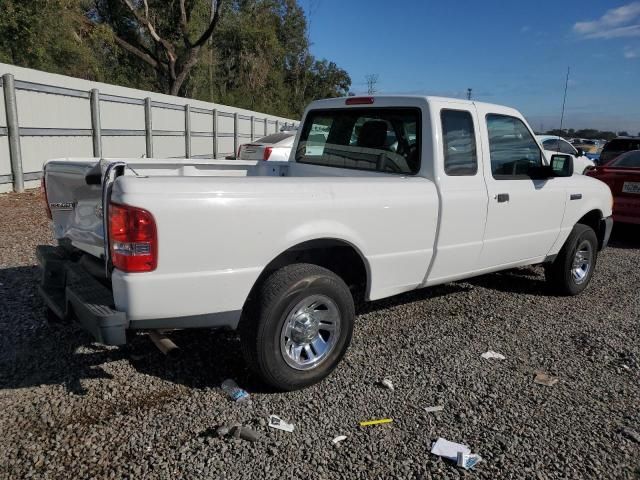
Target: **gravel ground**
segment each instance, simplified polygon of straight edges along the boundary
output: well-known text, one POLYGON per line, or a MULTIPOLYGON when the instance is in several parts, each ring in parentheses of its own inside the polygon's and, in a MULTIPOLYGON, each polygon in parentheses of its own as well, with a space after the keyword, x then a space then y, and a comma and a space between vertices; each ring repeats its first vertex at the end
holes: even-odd
POLYGON ((404 295, 365 306, 358 316, 353 344, 339 369, 323 383, 300 392, 272 393, 247 373, 235 334, 219 332, 179 332, 172 336, 184 351, 178 359, 164 358, 142 334, 126 349, 99 346, 74 326, 47 323, 35 289, 39 277, 33 252, 35 245, 53 241, 37 194, 0 194, 0 478, 432 478, 638 478, 640 474, 640 443, 625 428, 640 432, 640 294, 640 230, 616 228, 612 245, 600 255, 597 271, 589 289, 578 298, 556 298, 546 291, 540 268, 519 269, 404 295), (468 473, 429 453, 431 443, 439 437, 467 444, 485 460, 468 473), (216 427, 237 422, 253 428, 263 436, 256 443, 216 436, 216 427), (219 388, 222 379, 233 377, 252 395, 252 405, 230 404, 219 388), (273 413, 296 425, 293 434, 267 428, 266 418, 273 413), (536 369, 560 378, 551 388, 533 383, 536 369), (359 428, 359 420, 393 417, 392 425, 359 428), (489 349, 505 354, 506 360, 484 360, 479 355, 489 349), (395 383, 395 393, 378 386, 375 381, 387 377, 395 383), (427 414, 422 407, 443 404, 444 412, 427 414), (330 439, 343 434, 348 438, 336 448, 330 439))

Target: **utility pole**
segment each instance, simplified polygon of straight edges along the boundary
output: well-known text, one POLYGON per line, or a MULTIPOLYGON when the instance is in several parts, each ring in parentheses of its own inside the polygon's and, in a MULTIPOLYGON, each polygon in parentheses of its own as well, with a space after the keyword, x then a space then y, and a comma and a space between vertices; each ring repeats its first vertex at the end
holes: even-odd
POLYGON ((467 99, 470 100, 471 100, 472 94, 472 88, 468 88, 467 91, 467 99))
POLYGON ((367 84, 367 90, 369 95, 372 95, 376 93, 376 85, 378 81, 378 74, 369 74, 365 76, 365 77, 367 84))
MULTIPOLYGON (((209 39, 209 64, 208 68, 209 78, 209 101, 213 103, 213 40, 213 34, 209 39)), ((215 12, 217 7, 217 0, 211 0, 210 22, 212 22, 214 17, 215 12)))

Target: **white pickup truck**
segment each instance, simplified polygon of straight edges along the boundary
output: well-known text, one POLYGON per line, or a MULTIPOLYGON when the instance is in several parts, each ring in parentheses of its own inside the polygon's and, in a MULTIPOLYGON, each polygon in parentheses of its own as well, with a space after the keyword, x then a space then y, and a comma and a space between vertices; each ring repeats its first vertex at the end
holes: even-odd
POLYGON ((484 103, 433 97, 379 96, 340 98, 313 102, 305 113, 288 162, 127 159, 59 159, 46 162, 43 186, 59 246, 37 247, 43 274, 40 290, 50 312, 61 318, 75 317, 100 343, 125 344, 127 331, 220 327, 239 329, 246 361, 265 382, 284 390, 304 387, 322 379, 336 367, 350 343, 354 322, 354 299, 374 300, 429 286, 526 265, 543 264, 550 284, 560 294, 575 295, 584 290, 593 275, 598 251, 606 246, 612 226, 610 189, 602 182, 574 173, 570 156, 554 155, 548 163, 526 120, 514 109, 484 103))

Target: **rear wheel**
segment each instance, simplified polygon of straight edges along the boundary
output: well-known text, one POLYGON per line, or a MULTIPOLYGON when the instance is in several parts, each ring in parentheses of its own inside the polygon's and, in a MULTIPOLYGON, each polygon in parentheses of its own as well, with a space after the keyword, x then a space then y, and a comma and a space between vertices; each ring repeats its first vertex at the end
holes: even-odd
POLYGON ((582 292, 588 285, 591 279, 596 265, 598 241, 595 233, 591 227, 581 224, 576 224, 560 252, 552 264, 545 266, 545 272, 547 281, 556 292, 563 295, 576 295, 582 292))
POLYGON ((273 272, 258 288, 246 308, 240 326, 243 354, 250 367, 268 384, 282 390, 294 390, 314 384, 329 375, 341 360, 350 344, 355 316, 353 299, 347 286, 342 279, 327 269, 311 264, 293 264, 273 272))

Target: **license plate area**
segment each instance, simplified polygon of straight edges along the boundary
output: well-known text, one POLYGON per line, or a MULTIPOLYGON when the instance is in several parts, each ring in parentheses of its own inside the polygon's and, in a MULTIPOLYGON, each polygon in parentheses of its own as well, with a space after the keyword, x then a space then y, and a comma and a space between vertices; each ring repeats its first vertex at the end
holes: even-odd
POLYGON ((622 188, 622 193, 640 194, 640 182, 624 182, 622 188))

